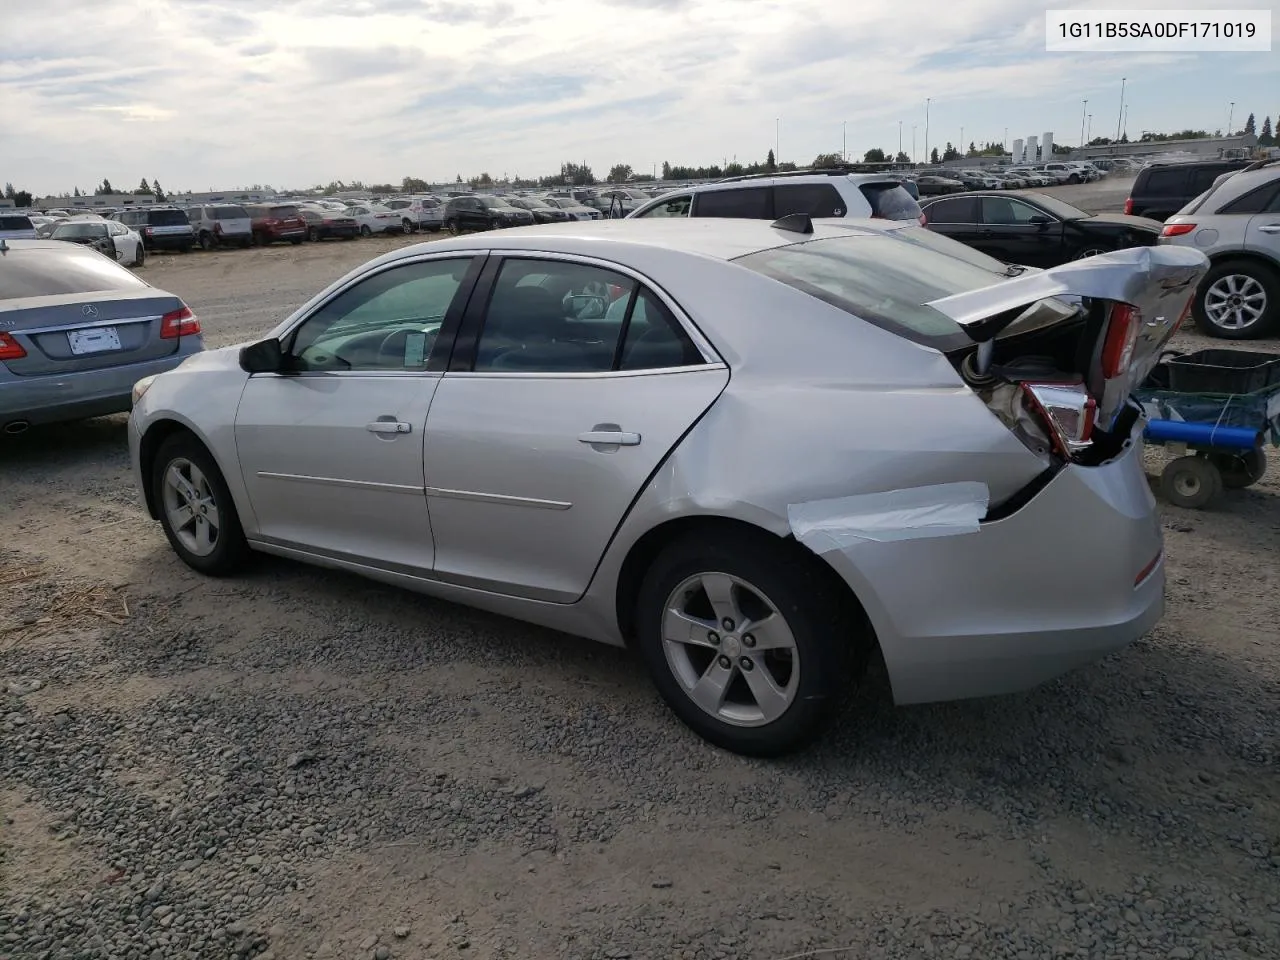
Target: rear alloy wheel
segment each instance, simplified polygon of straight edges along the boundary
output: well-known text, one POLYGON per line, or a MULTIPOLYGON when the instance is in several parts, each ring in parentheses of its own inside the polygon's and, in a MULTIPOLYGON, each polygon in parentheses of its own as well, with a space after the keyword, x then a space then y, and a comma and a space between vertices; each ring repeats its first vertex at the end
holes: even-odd
POLYGON ((1106 248, 1096 247, 1089 247, 1079 251, 1073 259, 1077 260, 1081 260, 1109 252, 1106 248))
POLYGON ((1280 273, 1261 263, 1245 260, 1229 260, 1216 265, 1206 275, 1196 296, 1194 307, 1196 321, 1203 331, 1212 336, 1228 339, 1249 339, 1267 336, 1280 320, 1280 273))
POLYGON ((206 232, 202 232, 199 237, 199 244, 203 251, 211 251, 215 249, 217 245, 216 241, 212 234, 206 232))
POLYGON ((371 236, 372 232, 368 225, 360 225, 360 232, 361 236, 366 238, 371 236))
POLYGON ((405 235, 409 235, 415 232, 416 229, 412 222, 408 219, 404 219, 402 222, 402 230, 405 235))
POLYGON ((308 239, 312 242, 319 242, 321 238, 319 230, 314 227, 310 227, 308 233, 308 239))
POLYGON ((457 221, 452 219, 445 222, 445 227, 449 234, 453 236, 458 236, 461 231, 457 221))
POLYGON ((845 605, 803 556, 779 556, 786 548, 751 535, 716 538, 692 537, 675 542, 659 555, 644 578, 638 599, 635 632, 637 645, 664 700, 686 724, 709 742, 743 755, 777 756, 800 748, 821 731, 846 687, 852 654, 867 637, 862 623, 846 622, 845 605))
POLYGON ((221 472, 204 446, 192 434, 178 433, 163 442, 154 462, 151 479, 153 496, 165 534, 176 553, 190 567, 205 574, 219 576, 234 572, 243 565, 248 549, 235 506, 221 472))
POLYGON ((1188 509, 1200 509, 1206 506, 1220 494, 1224 485, 1222 476, 1217 467, 1205 457, 1189 455, 1174 460, 1165 467, 1160 478, 1161 492, 1171 504, 1188 509))

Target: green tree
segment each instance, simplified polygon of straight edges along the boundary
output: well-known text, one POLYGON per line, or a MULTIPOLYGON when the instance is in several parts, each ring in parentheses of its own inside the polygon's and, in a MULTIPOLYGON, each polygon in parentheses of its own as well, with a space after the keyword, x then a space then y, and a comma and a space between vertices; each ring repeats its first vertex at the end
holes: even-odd
POLYGON ((1259 146, 1272 146, 1274 143, 1274 137, 1271 117, 1267 116, 1264 120, 1259 137, 1259 146))
POLYGON ((153 179, 151 187, 151 191, 159 202, 163 202, 166 200, 166 196, 157 179, 153 179))
POLYGON ((417 194, 429 192, 429 184, 424 180, 409 176, 402 178, 401 187, 402 192, 409 194, 417 194))
POLYGON ((11 182, 6 182, 4 189, 4 197, 11 200, 15 198, 16 191, 11 182))
POLYGON ((909 163, 910 159, 906 153, 900 150, 894 157, 894 162, 899 163, 909 163))
POLYGON ((843 160, 840 154, 836 153, 824 153, 816 156, 809 166, 814 169, 827 169, 838 168, 843 164, 843 160))
POLYGON ((738 162, 734 161, 726 165, 723 172, 726 177, 740 176, 747 172, 745 166, 738 162))
POLYGON ((978 153, 975 144, 972 140, 967 150, 966 156, 976 156, 978 153))
POLYGON ((1252 112, 1249 113, 1244 126, 1243 133, 1247 135, 1256 135, 1256 125, 1255 116, 1252 112))
POLYGON ((616 164, 611 168, 606 181, 613 183, 624 183, 630 180, 633 176, 633 170, 631 166, 627 164, 616 164))
POLYGON ((864 162, 873 163, 887 162, 887 156, 884 150, 877 148, 868 149, 864 154, 864 162))
POLYGON ((33 204, 33 196, 29 191, 23 190, 19 190, 14 193, 13 198, 16 207, 21 208, 30 208, 33 204))
POLYGON ((960 158, 960 152, 948 141, 945 146, 942 156, 944 162, 960 158))
POLYGON ((765 163, 765 172, 776 172, 778 168, 773 149, 769 149, 765 163))
POLYGON ((937 165, 940 161, 938 149, 935 146, 931 151, 930 158, 930 162, 937 165))
POLYGON ((74 189, 73 197, 81 197, 82 194, 77 185, 74 189))
POLYGON ((665 160, 662 165, 662 180, 667 180, 672 179, 671 173, 672 169, 671 164, 665 160))
POLYGON ((132 192, 136 195, 152 195, 153 193, 152 189, 146 178, 144 176, 140 181, 139 187, 132 192))
POLYGON ((463 179, 459 173, 456 178, 456 183, 460 184, 463 183, 463 179))
POLYGON ((104 178, 100 185, 95 190, 95 195, 108 195, 116 193, 108 179, 104 178))
POLYGON ((470 178, 469 182, 473 187, 480 186, 489 186, 493 184, 493 179, 487 172, 483 172, 478 176, 470 178))

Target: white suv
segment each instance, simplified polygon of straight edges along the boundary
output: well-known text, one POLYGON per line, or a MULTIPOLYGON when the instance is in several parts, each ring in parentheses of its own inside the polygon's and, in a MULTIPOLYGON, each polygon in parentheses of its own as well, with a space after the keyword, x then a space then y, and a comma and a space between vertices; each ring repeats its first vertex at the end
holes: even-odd
POLYGON ((775 220, 791 214, 806 214, 813 218, 873 218, 924 221, 920 206, 900 181, 885 174, 859 174, 838 170, 806 171, 737 177, 671 192, 641 205, 627 218, 668 217, 706 217, 775 220))

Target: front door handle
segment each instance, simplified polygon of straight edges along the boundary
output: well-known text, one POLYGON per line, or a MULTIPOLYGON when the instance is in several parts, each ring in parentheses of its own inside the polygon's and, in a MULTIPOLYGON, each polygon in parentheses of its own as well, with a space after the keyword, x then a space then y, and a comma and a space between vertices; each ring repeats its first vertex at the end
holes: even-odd
POLYGON ((1274 224, 1266 224, 1259 227, 1259 232, 1270 234, 1280 234, 1280 223, 1276 223, 1274 224))
POLYGON ((628 446, 639 445, 641 441, 641 434, 617 430, 594 430, 580 434, 577 439, 583 443, 594 445, 611 445, 628 446))
POLYGON ((396 421, 392 420, 377 420, 367 424, 366 429, 372 433, 381 434, 407 434, 411 432, 411 424, 407 422, 396 421))

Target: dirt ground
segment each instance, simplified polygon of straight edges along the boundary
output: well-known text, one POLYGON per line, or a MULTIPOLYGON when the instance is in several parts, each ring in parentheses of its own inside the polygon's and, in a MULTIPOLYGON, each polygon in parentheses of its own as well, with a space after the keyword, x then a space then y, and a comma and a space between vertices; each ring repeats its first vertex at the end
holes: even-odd
MULTIPOLYGON (((786 762, 752 762, 708 748, 669 715, 630 655, 342 575, 265 557, 243 578, 205 580, 179 563, 137 500, 120 415, 0 439, 0 958, 230 958, 551 957, 781 960, 785 957, 1223 958, 1280 956, 1280 459, 1270 477, 1200 513, 1162 506, 1168 561, 1168 614, 1149 636, 1119 655, 1020 697, 895 709, 876 673, 819 746, 786 762)), ((194 307, 211 348, 255 337, 345 271, 413 237, 152 257, 142 273, 194 307)), ((1114 207, 1114 184, 1063 192, 1065 198, 1114 207)))

